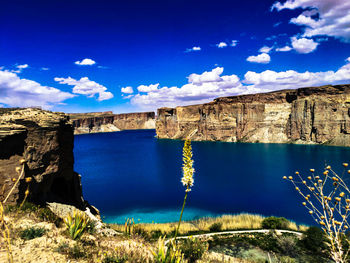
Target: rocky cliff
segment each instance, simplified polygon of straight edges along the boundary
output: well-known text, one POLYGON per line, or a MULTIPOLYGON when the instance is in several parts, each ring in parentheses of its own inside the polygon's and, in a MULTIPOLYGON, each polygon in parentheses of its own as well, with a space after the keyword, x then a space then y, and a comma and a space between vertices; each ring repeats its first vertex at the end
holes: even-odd
POLYGON ((111 112, 104 112, 100 113, 73 114, 69 114, 73 122, 74 132, 76 134, 92 133, 103 132, 111 132, 123 130, 140 129, 155 129, 155 113, 153 112, 132 113, 122 114, 114 114, 111 112))
POLYGON ((74 163, 73 150, 74 140, 73 129, 68 116, 62 113, 55 113, 38 109, 8 109, 0 108, 0 200, 4 200, 12 187, 15 183, 13 179, 19 178, 19 174, 16 171, 16 167, 21 167, 19 161, 24 159, 24 175, 10 197, 9 202, 12 203, 21 201, 24 197, 24 193, 29 185, 29 194, 28 199, 36 203, 55 202, 70 204, 74 205, 79 208, 84 208, 86 204, 82 197, 82 191, 80 181, 80 175, 74 172, 73 167, 74 163), (29 184, 25 182, 25 178, 32 178, 29 184))
POLYGON ((276 91, 276 92, 218 98, 207 104, 170 108, 158 108, 158 117, 156 123, 157 138, 184 139, 218 141, 239 142, 284 143, 311 143, 350 146, 350 85, 337 85, 276 91))

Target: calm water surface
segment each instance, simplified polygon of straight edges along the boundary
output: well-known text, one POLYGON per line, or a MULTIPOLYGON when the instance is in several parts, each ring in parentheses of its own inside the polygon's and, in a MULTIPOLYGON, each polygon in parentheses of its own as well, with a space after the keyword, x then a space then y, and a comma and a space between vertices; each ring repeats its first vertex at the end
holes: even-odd
MULTIPOLYGON (((192 142, 196 173, 194 186, 189 195, 183 219, 188 220, 206 216, 214 216, 228 213, 233 214, 244 212, 260 214, 267 216, 273 215, 286 217, 300 223, 314 223, 301 204, 302 200, 290 183, 284 181, 281 177, 293 175, 296 170, 308 175, 308 169, 313 168, 320 171, 326 162, 339 171, 343 171, 341 164, 350 161, 350 149, 342 147, 278 144, 258 144, 207 142, 192 142)), ((183 142, 171 140, 156 140, 154 130, 138 130, 96 134, 80 135, 75 137, 75 170, 81 174, 84 196, 88 201, 99 209, 106 222, 124 223, 126 218, 132 217, 142 222, 177 222, 184 195, 184 187, 180 184, 183 142)))

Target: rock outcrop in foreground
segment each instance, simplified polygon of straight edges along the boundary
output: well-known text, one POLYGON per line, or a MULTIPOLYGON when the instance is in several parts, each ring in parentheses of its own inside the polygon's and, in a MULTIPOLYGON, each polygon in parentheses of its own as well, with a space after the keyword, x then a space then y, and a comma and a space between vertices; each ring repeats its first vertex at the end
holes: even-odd
POLYGON ((82 191, 80 181, 80 175, 74 172, 73 168, 74 162, 73 149, 74 141, 73 128, 68 116, 62 113, 55 113, 38 109, 12 109, 0 108, 0 200, 4 200, 10 189, 14 184, 13 179, 18 178, 19 174, 16 171, 16 167, 20 166, 19 160, 25 159, 24 170, 24 175, 15 189, 8 202, 13 203, 21 201, 24 197, 24 193, 29 185, 29 194, 28 199, 33 202, 41 204, 48 202, 56 202, 70 204, 82 209, 87 205, 82 198, 82 191), (25 182, 25 177, 33 178, 29 184, 25 182))
POLYGON ((104 112, 98 113, 85 113, 69 114, 73 122, 74 132, 76 134, 94 133, 105 132, 113 132, 123 130, 148 129, 155 129, 155 112, 128 113, 124 114, 114 114, 111 112, 104 112))
POLYGON ((182 139, 188 138, 195 140, 238 142, 285 143, 294 143, 307 144, 312 143, 345 146, 350 146, 350 85, 338 85, 296 89, 294 90, 283 90, 274 92, 218 98, 207 104, 170 108, 158 108, 158 117, 156 123, 156 130, 158 138, 182 139))

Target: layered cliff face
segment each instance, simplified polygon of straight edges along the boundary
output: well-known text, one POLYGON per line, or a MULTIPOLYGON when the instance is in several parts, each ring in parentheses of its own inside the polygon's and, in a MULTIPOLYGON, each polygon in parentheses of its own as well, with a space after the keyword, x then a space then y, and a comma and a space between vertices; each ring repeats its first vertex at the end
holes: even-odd
POLYGON ((74 132, 76 134, 94 133, 101 132, 111 132, 123 130, 146 129, 155 129, 155 113, 153 112, 132 113, 122 114, 114 114, 111 112, 104 112, 102 113, 97 113, 75 114, 69 114, 73 122, 74 132))
POLYGON ((12 203, 21 201, 24 197, 24 193, 28 186, 24 178, 30 177, 29 189, 30 193, 28 197, 30 201, 43 204, 46 202, 57 202, 71 204, 81 208, 85 208, 85 203, 82 197, 82 191, 80 181, 80 175, 74 172, 73 167, 74 163, 73 150, 74 142, 73 127, 69 121, 69 117, 62 113, 55 113, 38 109, 0 109, 0 190, 0 200, 4 200, 12 186, 14 185, 13 178, 19 178, 15 168, 20 166, 19 160, 23 159, 27 162, 24 165, 24 175, 15 189, 9 200, 12 203))
POLYGON ((279 143, 314 143, 344 146, 350 146, 350 85, 338 85, 336 86, 326 86, 310 88, 304 88, 293 90, 284 90, 275 92, 219 98, 207 104, 170 108, 158 108, 158 117, 156 123, 156 130, 158 138, 205 140, 213 141, 279 143))

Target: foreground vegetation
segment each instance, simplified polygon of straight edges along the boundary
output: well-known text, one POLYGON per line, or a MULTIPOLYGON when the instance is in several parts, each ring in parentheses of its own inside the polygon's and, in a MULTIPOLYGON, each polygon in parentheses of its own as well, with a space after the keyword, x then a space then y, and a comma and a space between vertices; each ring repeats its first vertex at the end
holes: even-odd
MULTIPOLYGON (((277 218, 274 222, 277 227, 273 227, 273 222, 270 223, 265 217, 259 215, 247 214, 240 214, 236 215, 225 215, 218 217, 209 217, 191 221, 182 222, 179 234, 181 236, 185 236, 208 233, 235 230, 272 229, 281 229, 304 232, 308 227, 304 225, 298 225, 295 223, 290 221, 277 218)), ((120 224, 110 224, 109 226, 117 231, 124 232, 131 231, 129 232, 141 235, 150 240, 158 239, 159 237, 164 235, 170 238, 174 236, 177 223, 142 223, 138 224, 132 223, 128 225, 128 230, 126 229, 126 225, 120 224)))
MULTIPOLYGON (((122 262, 139 263, 137 262, 162 263, 225 262, 298 263, 309 262, 313 263, 332 262, 341 263, 349 262, 350 240, 347 230, 349 226, 347 219, 350 213, 350 191, 343 179, 327 166, 323 174, 324 178, 314 174, 315 170, 311 168, 312 175, 307 178, 310 182, 305 181, 297 171, 300 182, 291 177, 287 179, 294 184, 295 188, 305 199, 303 204, 321 228, 300 226, 283 218, 245 214, 235 215, 225 215, 215 218, 204 218, 182 223, 182 217, 188 196, 194 183, 193 176, 194 172, 191 146, 190 142, 186 140, 183 151, 183 176, 181 181, 185 188, 185 195, 178 223, 156 224, 135 224, 134 219, 128 219, 124 225, 110 225, 109 228, 96 223, 93 216, 75 209, 73 213, 64 216, 55 214, 49 209, 26 202, 30 189, 31 178, 24 177, 25 160, 21 160, 18 169, 18 178, 13 178, 14 186, 0 204, 0 262, 84 262, 101 262, 105 263, 122 262), (28 184, 24 199, 19 205, 8 205, 7 200, 21 179, 28 184), (311 193, 305 194, 298 185, 302 186, 311 193), (248 230, 238 233, 227 233, 235 230, 248 230), (331 188, 326 188, 326 182, 331 182, 331 188), (330 171, 333 176, 329 176, 330 171)), ((349 164, 343 164, 345 168, 349 164)))

